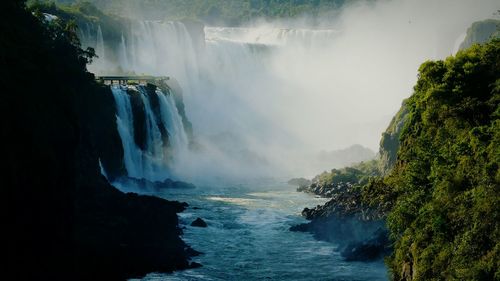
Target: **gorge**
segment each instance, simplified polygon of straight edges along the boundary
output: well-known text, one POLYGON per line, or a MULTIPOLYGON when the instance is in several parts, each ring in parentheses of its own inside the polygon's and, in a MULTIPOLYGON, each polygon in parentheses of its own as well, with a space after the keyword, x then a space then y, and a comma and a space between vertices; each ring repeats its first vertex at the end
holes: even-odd
POLYGON ((308 18, 257 20, 238 26, 209 26, 196 19, 162 20, 111 15, 87 3, 65 5, 35 2, 28 7, 14 1, 6 5, 5 37, 0 40, 3 51, 1 73, 6 80, 2 108, 2 138, 9 142, 4 154, 10 167, 4 171, 8 196, 6 204, 10 227, 9 266, 14 274, 30 268, 22 279, 48 278, 56 281, 72 275, 73 279, 214 280, 443 280, 450 276, 467 280, 488 280, 496 276, 498 197, 498 41, 491 23, 477 23, 464 35, 471 22, 488 17, 494 9, 495 1, 484 1, 479 9, 470 10, 470 2, 455 6, 408 1, 356 1, 337 12, 333 18, 314 18, 314 27, 308 18), (448 7, 453 13, 445 19, 428 12, 431 5, 439 12, 448 7), (119 83, 102 83, 100 76, 130 77, 119 83), (289 181, 299 185, 300 194, 286 182, 293 177, 313 178, 289 181), (461 260, 449 252, 452 245, 459 245, 461 260), (440 61, 475 42, 484 43, 440 61), (472 269, 465 272, 461 266, 476 261, 472 269), (485 234, 477 241, 469 240, 481 230, 485 234), (145 83, 132 77, 154 77, 145 83), (484 224, 476 221, 478 215, 484 217, 484 224), (436 127, 433 118, 445 125, 436 127), (435 211, 442 202, 443 212, 435 211))

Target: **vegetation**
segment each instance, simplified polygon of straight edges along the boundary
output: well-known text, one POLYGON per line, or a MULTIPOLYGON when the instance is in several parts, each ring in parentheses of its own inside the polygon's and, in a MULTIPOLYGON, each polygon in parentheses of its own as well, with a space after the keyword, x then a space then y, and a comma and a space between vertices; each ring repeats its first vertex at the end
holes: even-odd
MULTIPOLYGON (((111 0, 105 1, 93 0, 88 1, 107 12, 113 13, 129 17, 153 19, 160 20, 164 19, 171 20, 177 20, 186 18, 199 20, 209 24, 239 25, 258 18, 273 19, 296 17, 303 15, 309 15, 316 16, 338 8, 348 2, 354 0, 188 0, 146 0, 142 1, 128 0, 111 0), (135 13, 130 13, 131 9, 133 11, 142 11, 135 13)), ((80 2, 76 0, 57 0, 57 4, 71 4, 80 2)))
POLYGON ((111 14, 104 13, 90 2, 84 1, 69 5, 61 4, 56 5, 56 3, 52 1, 37 1, 30 1, 29 9, 34 12, 42 13, 46 13, 57 16, 62 22, 68 22, 73 21, 77 27, 84 29, 88 27, 94 35, 97 31, 97 26, 101 26, 103 37, 109 42, 117 44, 120 42, 124 27, 129 23, 129 19, 111 14))
POLYGON ((419 68, 419 77, 412 96, 406 100, 381 139, 381 159, 323 173, 314 178, 312 184, 304 190, 332 197, 331 201, 323 206, 304 211, 308 217, 320 217, 324 220, 339 210, 374 210, 387 217, 387 223, 394 246, 394 253, 386 259, 394 280, 500 280, 500 49, 500 38, 484 45, 476 45, 442 61, 427 61, 419 68), (343 206, 354 200, 356 206, 343 206), (342 188, 347 181, 349 188, 342 188))
POLYGON ((6 241, 4 251, 8 257, 3 276, 27 280, 63 280, 69 277, 75 280, 120 280, 142 276, 150 272, 162 272, 189 267, 187 247, 179 237, 180 232, 176 213, 185 208, 183 204, 149 196, 122 193, 110 185, 100 173, 99 160, 107 158, 119 159, 122 152, 120 139, 116 127, 115 105, 110 89, 95 82, 94 76, 86 70, 86 64, 93 58, 93 51, 80 49, 74 21, 48 20, 39 11, 26 9, 24 1, 2 2, 3 17, 0 21, 0 74, 3 79, 0 107, 0 131, 3 142, 1 154, 8 167, 1 170, 6 241))
POLYGON ((400 139, 401 144, 396 163, 390 174, 383 179, 373 181, 364 188, 364 199, 372 202, 381 201, 389 202, 392 207, 387 219, 391 235, 395 242, 395 250, 388 262, 395 280, 500 280, 500 105, 500 40, 495 40, 483 46, 476 45, 442 61, 428 61, 420 67, 418 81, 413 94, 405 103, 408 114, 400 139))
POLYGON ((467 31, 466 36, 464 40, 460 46, 460 49, 464 49, 469 48, 472 44, 477 43, 484 43, 496 38, 500 38, 500 20, 491 19, 487 19, 482 21, 474 22, 471 26, 467 31))
POLYGON ((346 167, 341 169, 333 169, 329 172, 325 172, 313 178, 312 182, 317 183, 317 185, 325 186, 326 185, 336 185, 344 183, 350 183, 356 185, 363 185, 367 183, 370 178, 376 176, 380 175, 378 167, 378 160, 369 160, 371 161, 361 162, 350 167, 346 167))
POLYGON ((394 116, 385 132, 383 134, 380 142, 379 155, 380 160, 379 163, 379 168, 381 173, 384 174, 388 173, 394 165, 397 157, 397 153, 399 149, 400 142, 399 141, 401 134, 403 128, 407 117, 408 112, 404 102, 398 113, 394 116))

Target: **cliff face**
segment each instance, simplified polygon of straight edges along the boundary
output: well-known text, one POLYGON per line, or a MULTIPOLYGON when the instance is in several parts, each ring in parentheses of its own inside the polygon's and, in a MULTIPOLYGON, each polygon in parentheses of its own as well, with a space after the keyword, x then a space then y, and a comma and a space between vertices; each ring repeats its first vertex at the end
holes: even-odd
POLYGON ((472 44, 477 43, 482 44, 480 43, 485 43, 495 38, 500 37, 500 20, 488 19, 489 20, 480 21, 473 23, 471 27, 468 28, 465 39, 460 46, 461 50, 469 48, 472 44))
POLYGON ((115 130, 114 103, 108 89, 95 84, 93 76, 85 71, 86 53, 76 48, 74 33, 56 24, 43 24, 24 8, 22 1, 10 1, 3 4, 4 16, 0 22, 0 48, 5 51, 0 54, 0 71, 3 84, 0 114, 3 159, 9 168, 1 170, 2 184, 5 194, 2 198, 6 216, 7 241, 4 252, 8 261, 4 276, 18 276, 23 279, 43 279, 60 280, 123 279, 156 271, 167 271, 189 267, 186 246, 179 237, 176 213, 182 211, 186 205, 148 196, 121 193, 109 184, 100 173, 99 158, 106 162, 106 168, 117 173, 121 172, 119 139, 115 130))
POLYGON ((102 167, 111 178, 126 173, 123 163, 123 150, 121 141, 117 130, 116 121, 116 112, 115 103, 109 87, 95 84, 91 86, 83 86, 84 95, 79 95, 78 105, 79 113, 78 113, 85 122, 82 122, 82 130, 85 130, 87 137, 93 140, 93 148, 94 152, 101 162, 102 167))
MULTIPOLYGON (((380 173, 361 184, 352 167, 319 175, 304 190, 332 198, 325 205, 303 210, 303 215, 312 221, 307 224, 292 227, 292 230, 312 231, 317 237, 330 239, 338 235, 338 229, 354 231, 344 225, 352 219, 369 229, 367 222, 374 223, 378 220, 386 220, 390 234, 394 241, 394 252, 387 259, 394 280, 494 280, 499 274, 498 254, 499 178, 498 122, 499 66, 499 39, 481 46, 477 45, 443 61, 427 62, 419 68, 419 79, 412 95, 404 104, 382 136, 379 161, 380 173)), ((482 29, 481 24, 490 24, 495 21, 476 24, 469 30, 469 41, 474 43, 491 38, 492 32, 482 29)), ((365 249, 366 244, 374 244, 371 250, 390 241, 382 239, 369 239, 354 249, 365 249)), ((386 247, 379 247, 382 254, 390 254, 386 247)), ((364 255, 353 255, 358 258, 364 255)))
POLYGON ((494 280, 499 273, 498 233, 500 186, 499 165, 500 155, 499 146, 500 40, 495 40, 487 44, 474 46, 442 61, 428 61, 419 68, 419 79, 412 95, 405 103, 404 108, 398 115, 405 115, 402 130, 393 130, 394 120, 402 119, 396 116, 389 129, 398 132, 399 147, 393 166, 385 175, 372 177, 364 185, 332 185, 338 179, 344 179, 349 168, 342 173, 328 173, 320 177, 333 186, 327 194, 321 189, 313 190, 333 198, 323 206, 303 210, 303 215, 312 221, 308 224, 296 226, 293 230, 312 231, 317 237, 329 239, 354 231, 352 218, 367 231, 379 219, 385 220, 393 242, 389 242, 382 234, 366 240, 346 249, 354 249, 355 255, 345 257, 351 260, 375 255, 374 249, 380 249, 380 255, 390 254, 386 259, 394 280, 494 280), (394 252, 387 251, 390 244, 394 245, 394 252))
POLYGON ((382 174, 387 174, 391 170, 395 163, 397 158, 397 153, 399 149, 400 143, 399 139, 405 123, 407 116, 408 112, 404 102, 397 114, 394 116, 385 132, 382 135, 379 148, 379 169, 382 174))
MULTIPOLYGON (((289 228, 293 231, 304 231, 312 233, 318 239, 335 242, 340 245, 343 257, 347 260, 366 261, 378 259, 391 252, 390 245, 385 227, 384 219, 386 214, 381 206, 371 205, 363 200, 362 186, 372 183, 372 178, 380 176, 378 160, 374 160, 367 162, 362 162, 354 166, 341 169, 334 169, 329 172, 325 172, 317 176, 307 185, 299 186, 298 191, 310 192, 331 199, 326 203, 310 209, 306 208, 302 211, 302 215, 311 222, 289 228)), ((305 183, 302 181, 296 183, 305 183)))

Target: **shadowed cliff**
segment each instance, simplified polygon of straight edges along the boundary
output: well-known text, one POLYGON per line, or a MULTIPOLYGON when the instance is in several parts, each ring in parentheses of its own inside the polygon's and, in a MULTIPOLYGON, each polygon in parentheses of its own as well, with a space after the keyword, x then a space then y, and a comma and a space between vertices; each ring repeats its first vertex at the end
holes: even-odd
POLYGON ((8 262, 6 276, 14 276, 11 280, 49 279, 56 280, 124 279, 156 271, 168 271, 189 267, 187 247, 179 237, 177 213, 187 205, 148 196, 122 193, 110 185, 100 173, 99 157, 110 164, 109 169, 120 170, 121 148, 116 130, 113 100, 109 89, 95 84, 93 75, 85 71, 85 65, 92 56, 92 51, 79 50, 74 26, 57 22, 47 23, 25 10, 23 1, 9 1, 3 4, 0 25, 0 72, 3 87, 0 108, 2 155, 8 167, 2 170, 2 200, 7 223, 5 252, 8 262))

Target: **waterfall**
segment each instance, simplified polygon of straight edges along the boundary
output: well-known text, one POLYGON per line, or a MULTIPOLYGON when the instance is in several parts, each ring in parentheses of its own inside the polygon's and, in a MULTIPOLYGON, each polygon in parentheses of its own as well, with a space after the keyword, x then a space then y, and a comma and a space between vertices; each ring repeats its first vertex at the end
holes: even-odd
POLYGON ((140 179, 143 178, 152 181, 161 181, 173 176, 170 167, 178 161, 180 152, 187 150, 188 142, 182 121, 170 92, 164 93, 160 90, 157 90, 153 93, 148 92, 144 86, 119 86, 113 85, 111 88, 115 101, 117 114, 116 121, 118 130, 122 143, 124 154, 124 165, 129 177, 140 179), (145 146, 142 150, 136 143, 134 137, 134 119, 130 94, 135 94, 140 95, 140 99, 141 105, 144 109, 144 125, 146 129, 145 136, 145 146), (155 114, 151 101, 153 94, 158 100, 160 115, 155 114), (164 143, 161 131, 160 126, 164 126, 167 132, 170 145, 164 143))
POLYGON ((125 72, 173 77, 182 91, 185 115, 191 122, 198 150, 189 151, 187 137, 176 104, 171 94, 166 92, 158 95, 159 113, 151 108, 151 97, 156 93, 145 93, 139 86, 140 99, 145 111, 144 121, 148 136, 142 150, 134 143, 133 122, 128 123, 128 140, 124 140, 124 150, 129 154, 123 161, 134 161, 136 164, 126 164, 127 172, 131 177, 161 180, 168 176, 196 182, 207 177, 238 177, 242 174, 258 174, 262 176, 275 176, 277 171, 269 166, 284 167, 282 156, 287 157, 286 151, 294 150, 303 141, 278 122, 294 119, 304 104, 302 92, 307 89, 297 83, 303 81, 302 62, 295 59, 311 61, 318 60, 317 49, 328 47, 334 42, 338 32, 334 30, 234 28, 214 28, 194 29, 180 22, 136 21, 122 31, 120 40, 110 42, 107 48, 106 60, 110 69, 121 69, 125 72), (168 143, 163 143, 162 125, 168 128, 168 143), (202 41, 198 38, 192 36, 204 36, 202 41), (285 105, 276 110, 275 105, 285 105))
POLYGON ((131 38, 125 38, 125 48, 130 51, 131 62, 129 70, 124 64, 120 66, 126 70, 133 71, 137 73, 146 73, 152 75, 168 75, 180 80, 186 81, 187 77, 197 73, 196 58, 197 55, 191 38, 184 24, 176 22, 163 22, 142 21, 133 23, 130 30, 131 38))
POLYGON ((94 63, 92 64, 90 68, 93 72, 98 73, 102 73, 106 71, 108 66, 106 65, 107 61, 106 62, 105 46, 101 26, 99 25, 97 29, 95 51, 98 58, 96 58, 94 63))
POLYGON ((212 40, 220 40, 220 39, 247 43, 252 44, 274 45, 283 46, 291 45, 304 46, 320 46, 330 41, 340 34, 337 30, 329 29, 300 29, 278 28, 255 28, 233 27, 207 27, 205 30, 207 39, 212 40))
POLYGON ((119 56, 120 68, 125 71, 130 69, 128 58, 127 48, 125 38, 123 34, 121 35, 120 48, 120 52, 119 56))
MULTIPOLYGON (((188 180, 193 176, 204 179, 208 176, 223 178, 244 173, 265 177, 286 174, 303 173, 304 162, 309 158, 314 159, 319 151, 340 149, 356 143, 373 148, 379 143, 379 132, 384 131, 391 117, 383 112, 391 112, 400 107, 399 101, 409 93, 416 79, 416 71, 422 60, 440 55, 439 41, 445 40, 434 36, 435 30, 429 33, 426 20, 416 21, 402 27, 399 19, 379 22, 372 18, 350 22, 340 18, 333 22, 335 29, 282 28, 284 23, 258 23, 252 27, 204 27, 193 22, 153 21, 130 21, 123 25, 116 36, 107 36, 111 30, 100 29, 97 24, 92 29, 92 40, 100 57, 89 68, 105 73, 99 67, 104 59, 107 65, 106 73, 114 74, 113 70, 121 69, 126 73, 171 77, 170 88, 182 91, 183 117, 191 122, 190 130, 194 136, 192 146, 196 151, 181 152, 186 143, 184 133, 173 125, 179 122, 169 114, 176 110, 171 104, 169 93, 159 100, 164 108, 170 107, 168 114, 161 110, 161 121, 169 124, 168 143, 159 143, 166 138, 155 139, 156 130, 153 118, 160 119, 157 109, 146 118, 149 138, 146 145, 139 154, 142 162, 137 162, 136 177, 161 178, 164 170, 175 174, 186 172, 180 178, 188 180), (161 166, 163 162, 171 163, 168 167, 161 166)), ((147 97, 138 97, 147 110, 148 97, 155 93, 149 93, 147 97)), ((312 175, 318 171, 306 171, 312 175)))
POLYGON ((103 36, 101 27, 99 24, 97 31, 97 38, 96 49, 96 53, 103 61, 105 57, 104 44, 103 36))
POLYGON ((93 29, 93 25, 91 23, 87 22, 86 21, 85 26, 79 26, 78 28, 78 32, 81 45, 82 49, 86 49, 87 47, 96 48, 96 43, 97 37, 93 36, 91 30, 93 29))
POLYGON ((142 156, 140 150, 135 143, 134 138, 134 132, 132 108, 129 94, 127 92, 126 88, 119 86, 110 86, 115 100, 117 114, 116 119, 117 127, 122 143, 124 155, 124 165, 129 177, 139 178, 143 177, 142 156))
POLYGON ((136 86, 140 93, 142 102, 144 106, 145 114, 146 136, 146 143, 145 150, 143 153, 145 159, 144 164, 144 172, 142 177, 148 179, 156 181, 165 179, 165 172, 167 172, 165 153, 162 138, 159 127, 159 123, 162 120, 157 120, 150 103, 148 94, 143 86, 136 86))
POLYGON ((172 149, 174 153, 182 152, 188 150, 188 139, 181 118, 174 101, 173 94, 170 93, 166 95, 159 90, 157 90, 157 94, 159 98, 160 103, 160 107, 163 124, 165 124, 168 129, 169 127, 169 138, 172 149))
POLYGON ((88 38, 89 42, 89 46, 96 48, 95 47, 95 42, 90 43, 90 41, 92 37, 91 29, 93 28, 93 24, 89 24, 87 21, 86 26, 86 38, 88 38))

